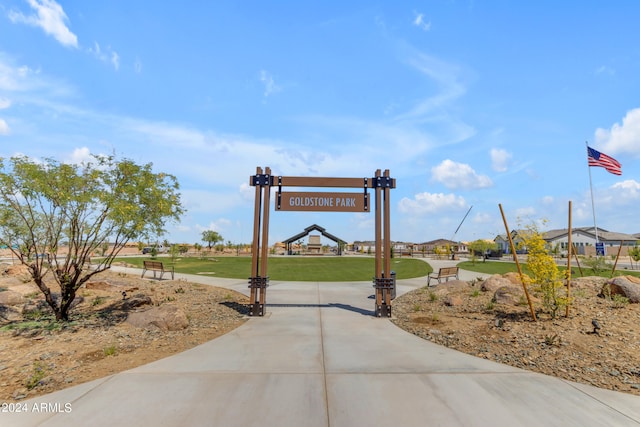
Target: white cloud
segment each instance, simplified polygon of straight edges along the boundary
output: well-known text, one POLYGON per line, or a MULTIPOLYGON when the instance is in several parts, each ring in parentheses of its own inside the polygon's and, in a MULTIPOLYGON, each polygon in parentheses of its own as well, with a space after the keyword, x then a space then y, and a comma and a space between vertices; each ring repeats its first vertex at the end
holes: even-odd
POLYGON ((103 50, 98 42, 94 42, 94 46, 86 50, 100 61, 107 63, 111 63, 116 71, 120 70, 119 69, 120 63, 120 59, 118 53, 116 52, 109 46, 106 47, 106 51, 103 50))
POLYGON ((10 133, 10 129, 8 125, 5 120, 0 118, 0 135, 7 135, 10 133))
POLYGON ((432 169, 432 178, 436 181, 441 183, 450 189, 455 189, 459 188, 466 189, 471 189, 486 188, 493 185, 492 179, 485 175, 478 175, 468 164, 459 163, 446 159, 440 164, 432 169))
POLYGON ((36 13, 28 16, 13 10, 9 12, 9 19, 15 23, 22 23, 33 26, 42 28, 48 34, 52 36, 63 45, 69 47, 78 47, 77 36, 70 31, 66 24, 68 20, 67 16, 60 5, 53 0, 26 0, 36 13))
POLYGON ((111 52, 111 62, 113 65, 116 71, 119 69, 119 55, 114 51, 115 52, 111 52))
POLYGON ((281 89, 275 82, 272 76, 265 70, 261 70, 259 79, 263 83, 264 87, 264 94, 263 92, 265 98, 280 91, 281 89))
POLYGON ((80 164, 84 162, 90 162, 93 158, 90 151, 87 147, 75 148, 67 162, 73 164, 80 164))
MULTIPOLYGON (((11 61, 7 60, 0 55, 0 90, 13 91, 24 91, 30 89, 37 84, 32 77, 38 74, 38 71, 35 71, 26 66, 17 67, 10 63, 11 61)), ((9 101, 4 98, 4 106, 9 101)))
POLYGON ((475 129, 460 119, 457 111, 452 111, 456 101, 466 93, 466 87, 463 77, 464 71, 459 66, 428 55, 409 47, 407 60, 408 64, 426 77, 437 88, 434 94, 421 99, 407 111, 393 117, 393 122, 397 124, 417 126, 423 134, 423 128, 428 127, 438 136, 433 141, 439 141, 435 145, 442 145, 461 142, 469 138, 476 133, 475 129))
POLYGON ((509 164, 512 157, 511 153, 510 153, 505 150, 501 149, 497 149, 493 148, 490 153, 492 164, 492 170, 499 172, 507 172, 509 164))
POLYGON ((414 12, 416 16, 412 24, 420 28, 425 31, 429 31, 431 27, 431 22, 426 22, 424 18, 424 15, 421 13, 414 12))
POLYGON ((633 180, 624 180, 626 181, 619 182, 615 184, 611 187, 617 195, 616 199, 621 199, 627 202, 631 200, 636 200, 640 199, 640 182, 633 180))
POLYGON ((598 128, 595 133, 595 141, 597 146, 602 147, 602 150, 608 154, 612 154, 625 152, 639 157, 640 153, 637 148, 640 137, 640 107, 627 112, 626 116, 622 119, 622 124, 616 123, 609 129, 598 128))
POLYGON ((436 213, 453 209, 457 210, 465 207, 466 203, 463 197, 452 194, 434 193, 423 192, 415 195, 414 199, 404 198, 400 200, 398 207, 400 212, 410 214, 413 216, 436 213))

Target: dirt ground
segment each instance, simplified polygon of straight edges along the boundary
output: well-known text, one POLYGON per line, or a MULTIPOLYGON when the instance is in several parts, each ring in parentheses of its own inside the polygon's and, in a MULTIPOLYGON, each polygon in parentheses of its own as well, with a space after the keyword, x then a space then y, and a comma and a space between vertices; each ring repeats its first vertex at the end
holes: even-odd
MULTIPOLYGON (((90 286, 79 291, 80 303, 72 312, 72 321, 63 325, 46 321, 47 310, 33 310, 42 296, 25 274, 4 274, 0 279, 0 294, 10 290, 23 296, 20 304, 31 307, 22 322, 0 324, 0 402, 13 402, 58 390, 133 368, 188 349, 231 331, 246 321, 247 297, 230 290, 176 280, 153 280, 106 271, 90 286), (133 314, 163 306, 175 306, 187 321, 185 329, 150 326, 135 326, 126 320, 133 314), (141 305, 133 306, 132 301, 143 301, 141 305)), ((418 289, 400 297, 393 302, 394 323, 415 335, 466 353, 513 366, 607 389, 640 395, 640 304, 623 304, 597 296, 604 280, 600 278, 584 278, 573 282, 574 301, 568 318, 561 316, 553 320, 536 305, 537 322, 533 322, 527 305, 492 304, 493 292, 481 291, 481 282, 450 282, 435 287, 418 289), (601 329, 595 334, 592 319, 600 321, 601 329)))
POLYGON ((598 296, 605 279, 592 277, 572 281, 574 301, 567 319, 564 309, 555 320, 541 310, 539 302, 533 305, 538 321, 533 321, 528 304, 507 305, 492 302, 494 292, 480 290, 482 281, 472 283, 453 281, 429 288, 423 288, 401 296, 393 304, 394 324, 420 337, 469 354, 512 366, 606 389, 640 395, 640 304, 630 304, 598 296), (601 328, 595 334, 592 319, 597 320, 601 328))
POLYGON ((224 334, 244 323, 248 299, 243 295, 230 290, 176 280, 155 280, 105 271, 96 278, 92 289, 82 288, 78 292, 80 304, 72 310, 71 320, 68 324, 50 323, 48 310, 39 302, 41 295, 36 286, 23 275, 3 275, 0 279, 0 294, 10 291, 20 293, 24 297, 23 306, 31 306, 23 321, 0 325, 0 402, 13 402, 62 389, 130 369, 181 352, 224 334), (171 306, 169 325, 156 321, 146 326, 135 326, 127 321, 128 316, 161 306, 171 306))

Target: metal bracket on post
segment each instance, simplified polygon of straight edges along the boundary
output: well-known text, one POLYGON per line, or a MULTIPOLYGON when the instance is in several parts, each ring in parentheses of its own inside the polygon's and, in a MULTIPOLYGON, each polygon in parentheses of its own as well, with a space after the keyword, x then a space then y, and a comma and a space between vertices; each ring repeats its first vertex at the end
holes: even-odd
POLYGON ((277 203, 276 209, 279 210, 281 209, 281 203, 282 183, 282 178, 280 175, 278 178, 278 185, 277 200, 276 205, 277 203))
MULTIPOLYGON (((258 290, 262 289, 266 289, 268 287, 269 277, 259 277, 249 277, 249 288, 258 290)), ((260 301, 250 301, 250 309, 249 316, 264 316, 265 313, 264 308, 264 304, 260 304, 260 301)), ((255 293, 258 294, 258 292, 255 293)))
POLYGON ((390 177, 381 176, 379 177, 373 177, 372 180, 372 187, 375 188, 379 187, 382 188, 395 188, 395 184, 394 179, 390 177))
POLYGON ((368 194, 369 180, 368 178, 364 178, 364 210, 368 212, 369 211, 368 194))
POLYGON ((261 186, 273 185, 273 176, 272 176, 268 174, 257 174, 252 176, 252 186, 261 186))
POLYGON ((375 317, 391 317, 391 306, 390 302, 392 298, 393 291, 395 287, 395 278, 391 277, 389 278, 381 277, 374 279, 374 285, 373 285, 376 290, 376 294, 381 293, 382 295, 382 303, 379 305, 376 304, 375 311, 375 317))

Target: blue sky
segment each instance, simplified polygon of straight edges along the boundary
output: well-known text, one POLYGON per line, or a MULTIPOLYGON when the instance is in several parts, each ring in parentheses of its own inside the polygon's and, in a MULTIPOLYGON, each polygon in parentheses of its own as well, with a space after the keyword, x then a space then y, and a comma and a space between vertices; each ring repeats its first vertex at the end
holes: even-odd
MULTIPOLYGON (((254 188, 247 185, 257 166, 270 166, 275 176, 372 177, 376 169, 389 169, 398 186, 391 193, 391 231, 393 240, 419 242, 442 238, 461 240, 487 239, 505 231, 498 205, 502 203, 510 227, 547 219, 546 228, 566 228, 568 201, 573 201, 573 226, 592 226, 593 220, 585 142, 622 162, 622 177, 591 167, 597 226, 612 231, 639 233, 640 197, 640 46, 636 38, 640 3, 635 1, 533 2, 509 1, 356 1, 136 2, 128 1, 0 0, 0 157, 23 154, 33 158, 52 157, 62 161, 80 161, 92 154, 111 154, 154 165, 154 170, 176 175, 187 212, 180 223, 167 225, 170 242, 199 242, 203 230, 214 229, 230 242, 249 243, 252 237, 254 188), (474 207, 456 235, 455 230, 470 207, 474 207)), ((270 243, 291 237, 313 223, 348 241, 374 239, 374 214, 271 212, 270 243)))

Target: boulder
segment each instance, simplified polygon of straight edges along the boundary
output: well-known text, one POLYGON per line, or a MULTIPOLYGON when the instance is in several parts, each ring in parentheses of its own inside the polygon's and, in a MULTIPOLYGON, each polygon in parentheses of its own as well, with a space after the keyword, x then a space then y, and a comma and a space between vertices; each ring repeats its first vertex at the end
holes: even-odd
POLYGON ((626 279, 633 283, 640 285, 640 277, 632 276, 631 276, 627 275, 629 276, 624 276, 626 279))
POLYGON ((116 309, 125 310, 130 310, 144 306, 153 305, 153 301, 149 296, 142 294, 137 294, 117 302, 112 305, 112 308, 116 309))
POLYGON ((133 326, 146 329, 158 329, 164 331, 175 331, 184 329, 188 327, 189 323, 188 319, 184 311, 174 304, 165 304, 158 307, 154 307, 148 310, 129 313, 126 321, 133 326))
POLYGON ((445 299, 444 300, 444 304, 448 306, 453 306, 451 307, 459 306, 463 304, 463 302, 462 298, 456 295, 447 295, 445 299))
POLYGON ((497 290, 502 287, 508 287, 513 285, 512 282, 498 274, 495 274, 484 280, 481 284, 479 288, 483 291, 495 292, 497 290))
POLYGON ((629 276, 621 276, 608 280, 602 287, 599 296, 604 297, 610 295, 621 295, 629 299, 630 303, 640 303, 640 284, 636 283, 633 281, 629 280, 629 276))
POLYGON ((92 281, 86 283, 85 286, 86 289, 97 290, 110 290, 112 289, 112 285, 108 282, 104 281, 92 281))
POLYGON ((32 277, 28 267, 22 264, 14 264, 16 265, 11 265, 7 267, 4 271, 4 275, 10 276, 17 277, 20 281, 25 283, 31 281, 32 277))
POLYGON ((0 304, 4 305, 13 306, 24 304, 27 300, 21 293, 10 290, 6 290, 1 292, 0 293, 0 304))
POLYGON ((437 285, 438 288, 443 287, 450 291, 457 290, 462 290, 466 289, 470 287, 469 283, 465 281, 456 279, 451 279, 453 280, 444 281, 437 285))
POLYGON ((516 272, 507 272, 509 273, 505 273, 502 277, 508 280, 513 284, 522 286, 522 281, 520 277, 520 274, 516 272))
POLYGON ((516 286, 512 285, 504 286, 497 288, 492 299, 493 302, 500 304, 510 305, 515 306, 519 305, 522 297, 524 295, 522 289, 516 286))

